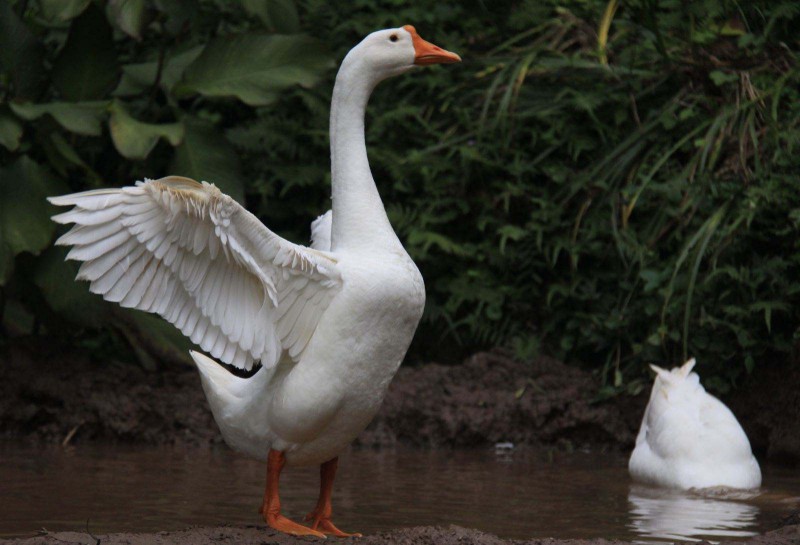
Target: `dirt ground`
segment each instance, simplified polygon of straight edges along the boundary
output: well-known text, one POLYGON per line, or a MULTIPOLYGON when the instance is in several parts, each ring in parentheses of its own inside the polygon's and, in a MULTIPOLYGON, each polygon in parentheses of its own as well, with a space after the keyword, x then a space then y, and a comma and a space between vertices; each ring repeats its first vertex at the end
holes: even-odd
MULTIPOLYGON (((315 538, 297 538, 277 533, 266 528, 253 526, 194 528, 176 532, 161 532, 153 534, 137 534, 123 533, 93 536, 84 533, 66 532, 54 533, 26 539, 0 541, 15 545, 61 545, 66 544, 101 545, 197 545, 234 543, 238 545, 293 545, 320 542, 315 538)), ((455 526, 445 527, 426 527, 406 528, 346 541, 366 545, 525 545, 587 545, 626 544, 626 542, 600 539, 584 540, 541 539, 529 540, 508 540, 478 531, 455 526)), ((790 525, 745 541, 733 542, 739 545, 787 545, 800 543, 800 525, 790 525)))
POLYGON ((790 366, 765 365, 728 397, 724 399, 741 423, 749 438, 755 454, 760 459, 768 459, 773 462, 796 466, 800 466, 800 364, 796 363, 790 366))
POLYGON ((591 375, 550 358, 541 358, 529 363, 518 362, 499 351, 474 355, 459 366, 428 365, 401 369, 393 381, 379 415, 359 439, 360 445, 377 446, 399 443, 430 447, 450 446, 463 447, 508 442, 518 445, 550 446, 555 445, 567 448, 589 447, 607 449, 629 448, 633 443, 640 416, 629 421, 622 407, 613 403, 593 403, 597 388, 591 375))
MULTIPOLYGON (((356 443, 364 447, 389 447, 400 444, 427 447, 472 447, 508 441, 520 445, 626 451, 632 447, 649 391, 634 397, 624 395, 602 402, 595 402, 598 385, 593 375, 544 356, 532 362, 518 362, 501 352, 475 354, 460 366, 427 365, 401 368, 391 385, 380 413, 356 443)), ((159 373, 147 372, 134 365, 93 360, 86 354, 53 343, 33 346, 17 341, 0 354, 0 439, 77 443, 93 441, 151 444, 167 443, 197 445, 217 443, 222 441, 204 398, 197 371, 191 366, 165 365, 159 373)), ((800 369, 797 365, 786 368, 766 366, 725 400, 743 424, 758 457, 790 464, 800 464, 800 369)))

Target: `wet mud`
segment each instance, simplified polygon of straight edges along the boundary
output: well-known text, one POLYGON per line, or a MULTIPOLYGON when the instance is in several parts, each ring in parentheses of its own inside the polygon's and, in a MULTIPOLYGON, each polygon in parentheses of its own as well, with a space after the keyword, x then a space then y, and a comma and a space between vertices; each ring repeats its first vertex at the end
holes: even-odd
MULTIPOLYGON (((397 445, 428 447, 477 447, 508 441, 517 446, 554 447, 566 450, 585 448, 626 452, 632 447, 649 392, 645 391, 636 396, 623 395, 604 401, 597 401, 599 384, 592 374, 544 356, 531 362, 518 362, 500 350, 478 354, 456 367, 434 364, 401 368, 391 385, 380 413, 355 443, 362 447, 389 447, 397 445)), ((0 353, 0 439, 69 443, 93 441, 144 444, 209 445, 223 442, 206 403, 197 371, 189 365, 164 365, 157 372, 148 372, 135 365, 92 359, 88 353, 55 344, 14 342, 0 353)), ((759 458, 791 464, 800 464, 800 367, 763 367, 724 400, 741 421, 759 458)))
MULTIPOLYGON (((120 533, 94 536, 86 533, 70 532, 51 533, 29 538, 0 541, 15 545, 61 545, 65 544, 98 545, 127 545, 133 543, 143 545, 195 545, 235 543, 241 545, 293 545, 313 543, 321 540, 308 537, 300 538, 277 533, 268 528, 255 526, 225 527, 195 528, 173 532, 162 532, 150 534, 120 533)), ((368 536, 333 542, 356 543, 363 545, 511 545, 599 545, 614 544, 627 545, 628 542, 599 539, 583 540, 545 539, 523 540, 509 540, 479 531, 456 526, 444 527, 426 527, 404 528, 368 536)), ((787 545, 800 543, 800 525, 791 525, 742 541, 731 542, 740 545, 787 545)))
POLYGON ((359 439, 359 444, 366 446, 381 446, 399 443, 428 447, 468 447, 506 442, 516 445, 561 446, 567 449, 587 447, 610 449, 628 448, 633 443, 639 418, 628 421, 621 407, 613 403, 596 403, 597 387, 591 375, 550 358, 543 357, 531 362, 519 362, 500 351, 476 354, 457 367, 432 364, 417 367, 401 368, 391 385, 380 413, 359 439))

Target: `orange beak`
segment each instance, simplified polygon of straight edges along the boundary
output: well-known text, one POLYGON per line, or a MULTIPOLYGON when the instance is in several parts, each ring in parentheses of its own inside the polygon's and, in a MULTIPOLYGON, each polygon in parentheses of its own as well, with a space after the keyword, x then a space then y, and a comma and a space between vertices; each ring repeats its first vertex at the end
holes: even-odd
POLYGON ((447 51, 421 38, 417 33, 414 27, 410 25, 406 25, 402 28, 410 33, 412 37, 412 41, 415 51, 415 57, 414 64, 419 65, 446 64, 450 64, 460 62, 461 58, 458 54, 447 51))

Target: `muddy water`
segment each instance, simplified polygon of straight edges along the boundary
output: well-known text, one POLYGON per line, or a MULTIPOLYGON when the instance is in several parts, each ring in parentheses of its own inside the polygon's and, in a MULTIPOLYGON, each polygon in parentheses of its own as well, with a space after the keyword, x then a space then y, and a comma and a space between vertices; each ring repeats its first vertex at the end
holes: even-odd
MULTIPOLYGON (((713 540, 744 538, 769 528, 800 503, 800 475, 797 471, 766 467, 764 486, 759 494, 744 498, 723 494, 704 496, 661 491, 630 485, 624 457, 583 453, 566 454, 515 452, 506 456, 484 451, 430 452, 402 451, 352 451, 342 457, 334 497, 335 520, 342 529, 370 533, 401 526, 458 524, 512 538, 547 537, 572 538, 604 537, 653 542, 707 538, 713 540)), ((256 511, 263 491, 264 466, 223 449, 191 450, 93 447, 55 448, 23 448, 0 444, 0 537, 32 535, 38 530, 84 530, 88 518, 91 533, 180 529, 190 525, 260 524, 256 511)), ((285 514, 300 519, 315 503, 318 481, 316 469, 287 469, 281 484, 285 514)))

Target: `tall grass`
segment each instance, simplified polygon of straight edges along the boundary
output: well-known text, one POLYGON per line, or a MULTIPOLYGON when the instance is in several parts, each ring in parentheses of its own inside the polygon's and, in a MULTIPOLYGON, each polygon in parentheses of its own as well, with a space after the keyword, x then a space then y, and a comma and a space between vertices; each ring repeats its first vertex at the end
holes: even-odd
MULTIPOLYGON (((799 10, 793 2, 610 2, 582 2, 553 10, 554 17, 531 32, 526 29, 486 55, 473 92, 482 109, 477 131, 481 147, 498 149, 507 159, 495 191, 515 196, 506 208, 514 213, 491 215, 500 232, 515 233, 505 271, 497 275, 516 297, 506 302, 502 313, 519 317, 505 333, 522 350, 543 350, 576 361, 599 362, 610 393, 633 381, 648 360, 675 362, 694 354, 713 376, 712 385, 722 390, 757 362, 789 355, 798 328, 796 239, 800 161, 796 153, 799 133, 797 38, 793 33, 799 10)), ((504 326, 485 315, 485 322, 469 322, 475 328, 504 326)))

